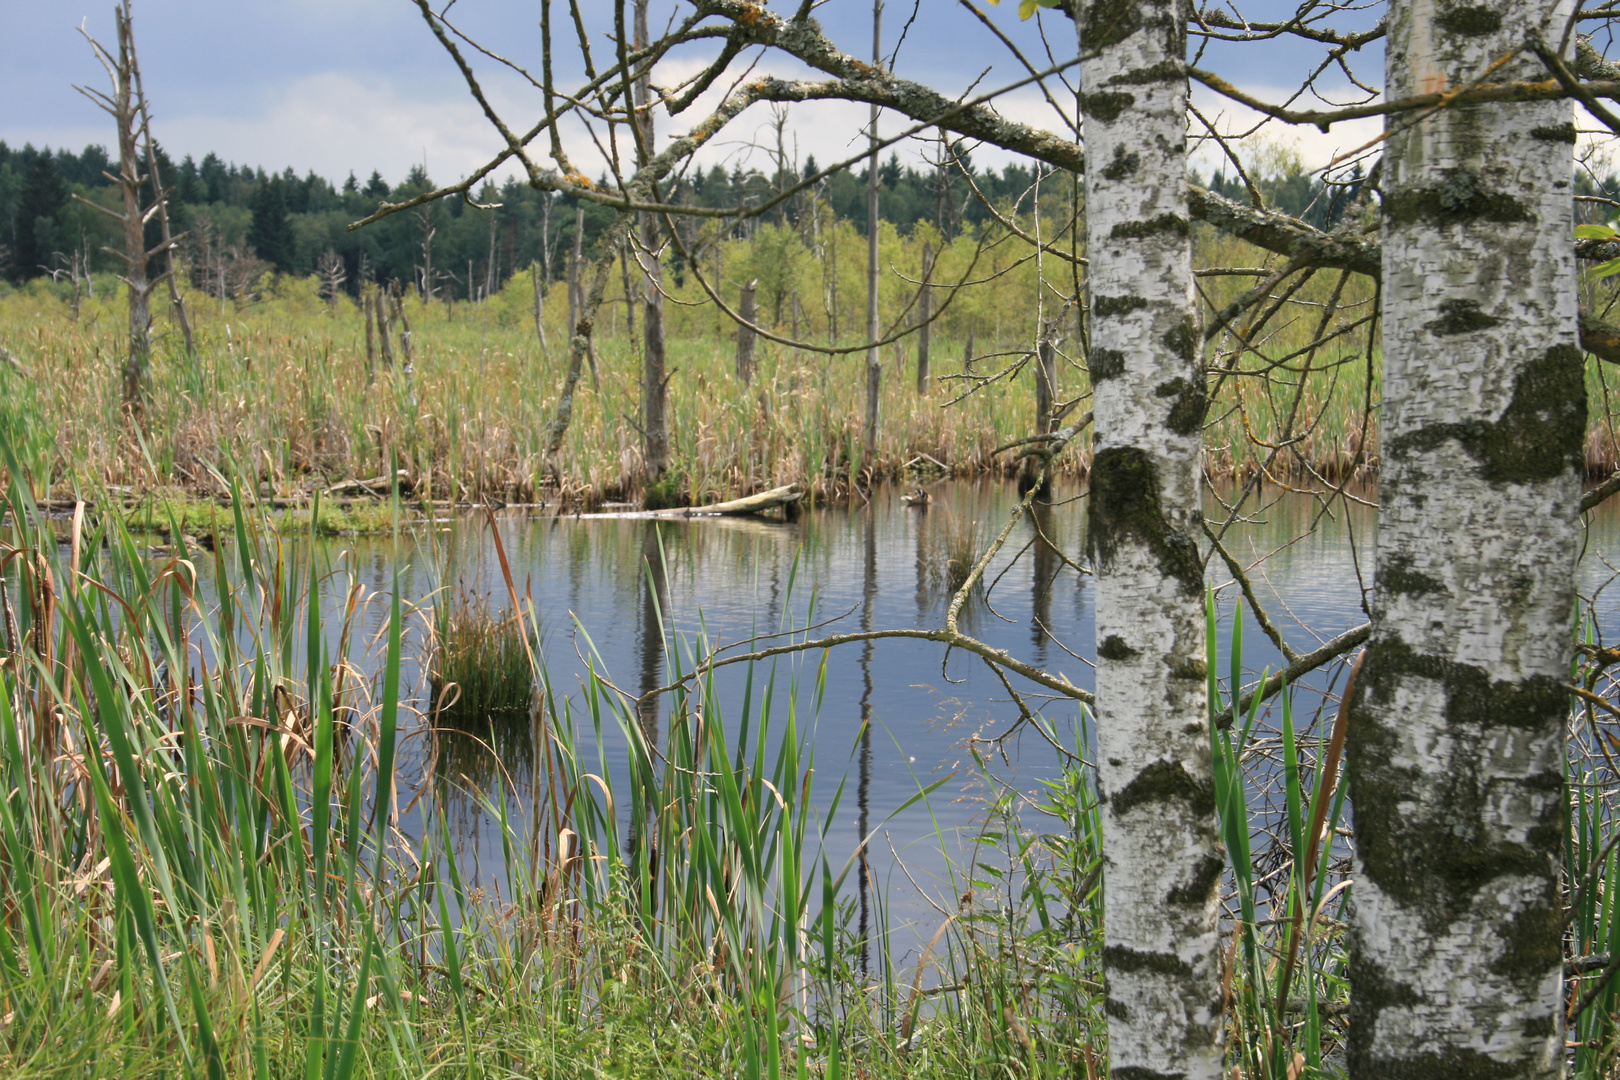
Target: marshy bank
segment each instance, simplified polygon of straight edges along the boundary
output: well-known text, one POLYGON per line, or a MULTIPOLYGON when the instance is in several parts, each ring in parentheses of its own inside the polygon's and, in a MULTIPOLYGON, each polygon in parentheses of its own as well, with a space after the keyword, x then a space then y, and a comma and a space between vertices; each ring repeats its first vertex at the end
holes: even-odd
MULTIPOLYGON (((17 362, 0 364, 0 423, 43 498, 102 497, 110 490, 224 499, 234 479, 248 495, 283 501, 405 469, 412 498, 441 503, 538 503, 590 508, 605 500, 641 501, 644 485, 637 426, 636 343, 613 324, 598 327, 596 366, 579 388, 570 428, 555 458, 544 449, 562 373, 559 295, 550 300, 553 348, 542 349, 525 305, 533 290, 521 274, 485 305, 405 302, 414 340, 411 366, 367 367, 363 314, 349 298, 321 301, 314 282, 278 279, 256 299, 221 303, 197 293, 191 304, 198 353, 190 357, 176 335, 158 335, 143 418, 137 426, 122 411, 118 373, 120 297, 110 281, 79 303, 77 321, 61 288, 42 281, 0 296, 0 338, 17 362)), ((791 483, 804 484, 811 502, 841 501, 884 481, 1012 474, 1019 462, 1005 447, 1035 433, 1034 367, 1017 325, 988 295, 973 302, 997 314, 935 327, 930 392, 918 394, 909 375, 916 343, 907 338, 887 352, 877 444, 864 443, 858 357, 827 357, 762 343, 751 384, 741 384, 732 369, 733 337, 706 312, 678 313, 669 341, 671 454, 662 500, 699 505, 791 483)), ((1231 376, 1212 381, 1208 464, 1216 478, 1244 477, 1262 469, 1288 481, 1372 474, 1378 461, 1376 422, 1365 419, 1378 395, 1365 344, 1336 339, 1296 373, 1266 358, 1307 332, 1286 326, 1265 339, 1267 352, 1238 350, 1230 360, 1231 376)), ((1059 342, 1057 403, 1077 419, 1089 406, 1089 380, 1071 334, 1059 342)), ((1085 475, 1091 451, 1084 437, 1051 465, 1059 478, 1085 475)), ((1212 300, 1220 300, 1225 281, 1213 282, 1212 300)))
MULTIPOLYGON (((983 664, 918 641, 878 641, 724 668, 660 694, 720 648, 773 634, 932 625, 1016 497, 1010 484, 938 483, 925 510, 884 488, 858 509, 811 508, 796 521, 583 519, 477 514, 357 539, 284 534, 239 502, 213 550, 164 550, 91 513, 75 547, 29 529, 7 535, 6 602, 17 621, 0 674, 0 860, 4 860, 0 1056, 11 1075, 283 1075, 312 1067, 335 1076, 536 1075, 594 1069, 637 1075, 1106 1076, 1101 1004, 1100 867, 1086 715, 1072 703, 1023 693, 1027 720, 983 664)), ((1306 1076, 1333 1066, 1347 1020, 1343 920, 1350 821, 1342 787, 1323 782, 1344 669, 1324 669, 1216 739, 1228 868, 1229 1060, 1242 1078, 1283 1075, 1297 1052, 1306 1076), (1312 861, 1292 858, 1319 811, 1329 840, 1312 861), (1294 895, 1304 891, 1310 918, 1293 934, 1294 895), (1276 957, 1294 953, 1285 998, 1276 957)), ((978 637, 1088 683, 1092 602, 1087 577, 1063 556, 1086 548, 1079 485, 1067 479, 1021 523, 962 617, 978 637)), ((1376 521, 1353 502, 1322 521, 1312 499, 1285 495, 1226 541, 1243 566, 1271 551, 1255 587, 1295 617, 1281 631, 1299 649, 1364 619, 1353 559, 1376 521)), ((1211 712, 1282 658, 1234 607, 1235 590, 1212 571, 1211 712)), ((1615 880, 1610 776, 1577 746, 1570 876, 1615 880)), ((1578 1076, 1603 1076, 1615 1061, 1612 992, 1582 1010, 1578 1076)), ((1571 963, 1609 951, 1615 915, 1602 890, 1586 890, 1571 925, 1571 963)), ((1603 598, 1601 559, 1587 560, 1593 642, 1613 641, 1620 609, 1603 598)), ((1620 516, 1594 515, 1594 552, 1620 549, 1620 516)), ((38 521, 25 484, 12 485, 12 521, 38 521)), ((1579 730, 1608 731, 1600 710, 1579 730)))

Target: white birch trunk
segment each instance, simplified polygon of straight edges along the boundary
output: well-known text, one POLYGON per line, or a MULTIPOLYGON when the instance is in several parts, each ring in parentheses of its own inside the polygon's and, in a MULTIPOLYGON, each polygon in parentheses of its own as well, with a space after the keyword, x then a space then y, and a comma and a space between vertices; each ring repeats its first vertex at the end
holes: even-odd
MULTIPOLYGON (((1561 914, 1556 881, 1563 826, 1563 741, 1578 524, 1579 471, 1586 411, 1572 253, 1572 109, 1566 102, 1451 107, 1391 135, 1383 162, 1384 430, 1374 629, 1353 702, 1348 759, 1356 832, 1350 1068, 1355 1077, 1552 1077, 1561 1074, 1561 914)), ((1386 97, 1465 86, 1539 29, 1556 44, 1572 5, 1491 0, 1465 7, 1420 0, 1391 0, 1386 97)), ((1527 51, 1490 76, 1494 82, 1548 76, 1527 51)))
POLYGON ((1207 718, 1202 564, 1194 540, 1200 521, 1199 459, 1206 397, 1194 313, 1187 197, 1185 23, 1180 3, 1092 0, 1081 7, 1079 26, 1086 149, 1086 219, 1092 327, 1091 374, 1095 391, 1096 450, 1089 500, 1088 546, 1096 573, 1098 769, 1104 828, 1105 966, 1111 1074, 1120 1080, 1217 1078, 1222 1064, 1216 893, 1224 864, 1216 827, 1207 718))

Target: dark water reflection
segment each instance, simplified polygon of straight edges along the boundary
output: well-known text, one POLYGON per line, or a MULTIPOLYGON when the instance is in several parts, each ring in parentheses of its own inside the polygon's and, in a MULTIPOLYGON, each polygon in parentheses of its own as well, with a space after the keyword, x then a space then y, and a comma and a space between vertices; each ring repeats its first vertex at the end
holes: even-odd
MULTIPOLYGON (((1006 520, 1018 497, 1010 484, 958 482, 935 486, 932 507, 905 507, 895 491, 879 491, 868 506, 808 511, 792 524, 742 519, 605 520, 504 516, 498 519, 518 591, 538 612, 551 687, 581 718, 580 677, 589 658, 628 694, 646 694, 689 665, 700 641, 724 644, 839 617, 816 633, 940 625, 964 552, 976 555, 1006 520)), ((975 827, 979 804, 968 739, 1003 734, 1018 715, 1002 685, 980 660, 921 640, 850 644, 825 656, 825 691, 818 710, 811 707, 820 653, 779 665, 776 711, 790 675, 798 678, 797 724, 816 749, 816 805, 826 807, 842 778, 853 788, 827 826, 834 869, 852 855, 859 867, 850 877, 861 940, 879 923, 878 902, 891 929, 914 921, 926 939, 939 918, 911 882, 949 909, 962 884, 950 876, 938 834, 954 857, 975 827), (925 807, 890 816, 925 783, 955 774, 925 807)), ((1364 621, 1363 590, 1370 586, 1374 511, 1364 504, 1337 502, 1329 515, 1309 496, 1283 494, 1229 530, 1224 538, 1284 637, 1301 653, 1364 621)), ((964 611, 963 628, 989 643, 1092 687, 1093 591, 1084 573, 1084 500, 1064 489, 1022 523, 986 573, 987 588, 964 611)), ((359 567, 369 587, 386 596, 396 566, 407 601, 422 602, 443 582, 479 591, 508 608, 507 589, 485 519, 469 518, 441 524, 410 542, 351 540, 324 545, 320 559, 359 567)), ((497 762, 480 744, 440 752, 435 771, 424 723, 406 749, 407 767, 437 773, 458 835, 484 874, 501 865, 500 849, 482 802, 466 789, 493 790, 497 762)), ((989 755, 999 778, 1028 793, 1061 772, 1059 756, 1043 739, 1023 733, 989 755)), ((501 762, 514 820, 523 821, 538 744, 526 732, 503 743, 511 756, 501 762)), ((1619 518, 1604 508, 1595 517, 1582 579, 1589 592, 1606 579, 1619 518)), ((1324 669, 1300 686, 1295 723, 1321 722, 1338 673, 1324 669)), ((1221 614, 1220 673, 1225 677, 1236 591, 1218 558, 1209 571, 1221 614)), ((1244 629, 1245 682, 1282 659, 1249 620, 1244 629)), ((1029 695, 1072 747, 1082 719, 1073 701, 1029 695)), ((604 732, 605 765, 621 781, 627 754, 623 734, 609 723, 604 732)), ((721 670, 716 681, 733 716, 739 711, 744 675, 741 665, 721 670)), ((1597 609, 1607 637, 1620 619, 1620 589, 1609 589, 1597 609)), ((636 720, 655 745, 663 712, 648 700, 636 720)), ((880 970, 881 955, 863 951, 862 967, 880 970)), ((375 631, 385 614, 380 603, 369 614, 375 631)), ((408 674, 420 681, 420 654, 408 674)))

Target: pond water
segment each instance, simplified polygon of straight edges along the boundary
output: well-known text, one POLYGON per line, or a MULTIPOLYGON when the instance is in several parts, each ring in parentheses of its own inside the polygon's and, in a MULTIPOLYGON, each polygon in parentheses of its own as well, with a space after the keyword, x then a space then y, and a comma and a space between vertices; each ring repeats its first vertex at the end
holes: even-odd
MULTIPOLYGON (((700 639, 712 647, 814 623, 813 637, 850 631, 941 626, 953 582, 951 561, 980 551, 1007 520, 1019 497, 1010 482, 936 483, 927 509, 906 506, 895 489, 879 490, 866 505, 808 510, 792 523, 737 518, 595 519, 504 512, 496 517, 517 590, 537 611, 552 694, 569 696, 576 717, 587 660, 630 695, 668 683, 674 662, 687 668, 700 639)), ((817 756, 813 800, 824 810, 841 780, 848 784, 835 818, 826 822, 830 860, 836 869, 870 833, 869 876, 900 950, 928 937, 963 886, 946 859, 964 860, 987 791, 974 766, 969 740, 1005 733, 1019 715, 1001 682, 979 659, 925 641, 887 640, 851 644, 778 661, 778 697, 797 679, 796 722, 817 756), (926 803, 895 814, 923 785, 951 777, 926 803), (813 684, 824 661, 824 689, 817 708, 813 684)), ((1300 653, 1364 621, 1375 518, 1368 491, 1324 505, 1310 495, 1267 492, 1224 537, 1280 631, 1300 653)), ((963 628, 981 640, 1092 688, 1094 594, 1090 579, 1070 562, 1085 563, 1084 508, 1078 490, 1062 489, 1020 524, 985 576, 989 586, 963 615, 963 628)), ((349 539, 323 542, 317 557, 325 566, 355 568, 371 590, 385 597, 396 577, 407 602, 430 605, 435 590, 465 589, 509 610, 508 592, 487 517, 467 516, 434 524, 400 540, 349 539)), ((437 777, 474 878, 492 879, 501 861, 499 841, 474 788, 493 790, 497 763, 478 744, 441 740, 437 777)), ((1611 641, 1620 622, 1620 591, 1606 588, 1620 535, 1620 516, 1607 505, 1594 513, 1582 568, 1583 592, 1595 596, 1600 632, 1611 641)), ((1060 754, 1028 730, 994 747, 976 743, 998 781, 1029 794, 1061 772, 1060 754)), ((530 796, 526 720, 493 738, 505 750, 512 814, 521 821, 530 796)), ((1334 664, 1305 679, 1295 703, 1296 724, 1322 723, 1343 670, 1334 664)), ((1219 558, 1208 571, 1221 615, 1219 672, 1225 677, 1237 591, 1219 558)), ((1084 730, 1076 702, 1028 695, 1072 749, 1084 730)), ((403 749, 406 784, 431 779, 427 720, 418 718, 403 749)), ((1244 633, 1245 682, 1282 658, 1248 618, 1244 633)), ((744 664, 719 672, 721 699, 735 716, 743 694, 744 664)), ((622 730, 606 725, 604 767, 619 777, 627 761, 622 730)), ((421 633, 405 672, 426 714, 421 633)), ((380 602, 366 615, 373 632, 387 617, 380 602)), ((1213 496, 1208 516, 1226 516, 1213 496)), ((861 911, 875 902, 861 889, 861 911)))

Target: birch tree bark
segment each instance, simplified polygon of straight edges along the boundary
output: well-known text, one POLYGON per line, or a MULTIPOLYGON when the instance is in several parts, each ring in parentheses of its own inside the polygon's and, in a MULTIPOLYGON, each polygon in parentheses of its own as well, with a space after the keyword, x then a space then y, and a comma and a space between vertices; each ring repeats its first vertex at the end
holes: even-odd
MULTIPOLYGON (((1561 917, 1556 877, 1563 829, 1563 740, 1578 523, 1580 457, 1586 420, 1572 249, 1572 110, 1566 102, 1469 104, 1440 110, 1420 123, 1393 119, 1383 165, 1384 433, 1373 635, 1354 697, 1347 753, 1356 832, 1350 1067, 1356 1077, 1551 1077, 1561 1074, 1561 917)), ((1568 0, 1542 6, 1498 0, 1461 8, 1424 0, 1392 0, 1388 20, 1386 96, 1465 86, 1539 32, 1556 43, 1572 10, 1568 0)), ((1491 74, 1493 81, 1546 77, 1528 50, 1491 74)))
POLYGON ((1199 469, 1206 392, 1195 325, 1187 194, 1185 23, 1177 0, 1089 0, 1077 9, 1086 148, 1086 186, 1096 450, 1089 497, 1088 545, 1096 574, 1098 776, 1104 826, 1105 968, 1112 1077, 1126 1080, 1217 1078, 1222 1070, 1216 890, 1224 867, 1216 826, 1207 717, 1202 565, 1194 540, 1201 519, 1199 469))

